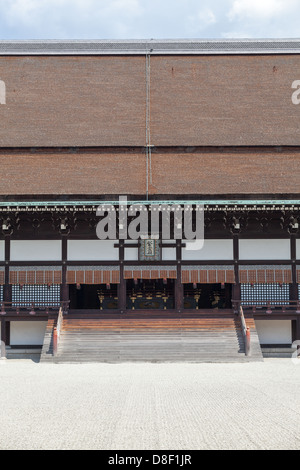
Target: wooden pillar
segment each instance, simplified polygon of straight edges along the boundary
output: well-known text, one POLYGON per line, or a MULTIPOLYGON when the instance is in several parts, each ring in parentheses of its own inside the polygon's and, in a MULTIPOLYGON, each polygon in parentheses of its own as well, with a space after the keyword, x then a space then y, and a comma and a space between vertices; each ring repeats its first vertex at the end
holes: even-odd
POLYGON ((235 280, 235 284, 233 285, 232 294, 232 299, 236 301, 241 301, 241 285, 239 281, 239 238, 238 234, 234 234, 233 237, 233 252, 234 264, 235 280))
MULTIPOLYGON (((297 270, 297 265, 296 242, 296 235, 292 233, 290 237, 291 247, 291 251, 292 273, 292 283, 290 286, 290 300, 297 301, 298 299, 298 293, 297 270)), ((298 315, 296 320, 292 320, 292 341, 300 341, 300 315, 298 315)), ((298 354, 299 352, 300 346, 298 346, 298 354)))
POLYGON ((292 320, 292 342, 296 341, 297 339, 297 320, 292 320))
POLYGON ((6 335, 6 322, 4 318, 2 318, 1 321, 1 339, 0 346, 1 350, 0 357, 1 359, 5 359, 6 357, 6 344, 7 340, 6 335))
POLYGON ((10 251, 10 236, 8 235, 6 236, 5 237, 5 283, 3 287, 3 301, 6 302, 12 302, 12 287, 9 282, 9 271, 10 251))
POLYGON ((300 315, 298 319, 297 317, 296 324, 296 340, 300 341, 300 315))
MULTIPOLYGON (((300 314, 297 319, 292 321, 292 342, 296 341, 300 341, 300 314)), ((300 358, 300 345, 297 345, 298 355, 300 358)))
POLYGON ((295 234, 291 234, 290 239, 290 250, 291 254, 292 270, 292 284, 290 284, 290 301, 294 301, 298 300, 298 289, 297 276, 296 255, 296 236, 295 234))
POLYGON ((118 286, 118 307, 122 314, 123 313, 124 313, 126 309, 126 281, 124 278, 124 263, 125 253, 124 240, 119 240, 119 250, 120 272, 120 282, 118 286))
POLYGON ((60 298, 62 302, 67 301, 69 301, 69 287, 66 281, 67 281, 67 243, 68 239, 66 235, 63 235, 62 238, 62 280, 60 298))
POLYGON ((177 278, 175 284, 175 309, 176 309, 178 313, 182 313, 182 311, 184 307, 184 287, 182 283, 181 275, 181 271, 182 249, 182 241, 180 240, 176 240, 176 249, 177 271, 177 278))
MULTIPOLYGON (((298 301, 298 292, 297 269, 297 264, 296 241, 296 235, 292 233, 290 238, 291 244, 291 250, 292 272, 292 283, 290 286, 290 300, 294 301, 298 301)), ((292 341, 300 341, 300 314, 296 320, 292 321, 292 341)), ((297 351, 299 357, 300 355, 300 346, 297 346, 297 351)))

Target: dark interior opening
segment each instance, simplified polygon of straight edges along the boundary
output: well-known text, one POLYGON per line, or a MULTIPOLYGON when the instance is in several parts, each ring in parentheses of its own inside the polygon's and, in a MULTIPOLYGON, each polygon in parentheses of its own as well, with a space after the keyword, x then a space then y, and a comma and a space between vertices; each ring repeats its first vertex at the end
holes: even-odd
POLYGON ((159 279, 155 280, 127 280, 127 309, 136 310, 145 310, 149 309, 166 310, 174 308, 174 292, 175 284, 173 279, 159 279))
POLYGON ((118 309, 118 301, 117 284, 109 284, 91 285, 85 284, 75 285, 69 285, 70 309, 93 309, 97 310, 106 309, 118 309))
POLYGON ((184 309, 230 309, 232 306, 231 300, 232 298, 232 284, 184 284, 184 309))

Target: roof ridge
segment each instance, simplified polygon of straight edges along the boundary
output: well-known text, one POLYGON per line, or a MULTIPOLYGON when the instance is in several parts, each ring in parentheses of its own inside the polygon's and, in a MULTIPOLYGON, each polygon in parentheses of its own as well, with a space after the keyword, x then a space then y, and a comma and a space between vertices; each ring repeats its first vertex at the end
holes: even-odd
POLYGON ((76 40, 68 39, 64 40, 58 39, 38 40, 40 39, 28 40, 0 40, 0 55, 125 55, 143 55, 148 53, 160 55, 169 54, 262 54, 274 54, 279 53, 296 54, 300 54, 300 38, 252 39, 243 38, 237 39, 230 39, 225 39, 115 39, 106 39, 76 40))

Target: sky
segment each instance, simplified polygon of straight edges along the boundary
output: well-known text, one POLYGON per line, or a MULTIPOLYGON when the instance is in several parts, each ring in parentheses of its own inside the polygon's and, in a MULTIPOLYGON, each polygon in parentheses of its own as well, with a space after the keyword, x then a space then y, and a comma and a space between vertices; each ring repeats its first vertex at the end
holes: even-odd
POLYGON ((300 0, 0 0, 0 40, 21 39, 121 39, 224 38, 300 38, 300 0))

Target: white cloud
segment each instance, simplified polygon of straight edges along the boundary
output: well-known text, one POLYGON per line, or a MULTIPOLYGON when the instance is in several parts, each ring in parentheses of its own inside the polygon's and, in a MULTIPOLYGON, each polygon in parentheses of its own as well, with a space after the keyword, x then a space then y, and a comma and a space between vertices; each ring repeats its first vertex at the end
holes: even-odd
POLYGON ((104 20, 108 18, 118 20, 120 16, 124 19, 129 17, 134 18, 138 17, 142 12, 140 0, 46 0, 4 0, 0 6, 1 16, 6 18, 10 25, 19 24, 27 26, 46 24, 52 18, 63 19, 67 22, 76 17, 76 23, 80 25, 83 20, 89 20, 92 25, 95 20, 104 20))
POLYGON ((20 23, 24 24, 31 24, 34 20, 35 13, 38 7, 39 3, 37 0, 18 0, 12 1, 8 0, 6 3, 6 9, 2 8, 2 15, 6 17, 7 21, 11 24, 22 22, 20 23))
POLYGON ((189 15, 187 18, 187 27, 191 32, 196 33, 203 30, 209 26, 210 26, 216 23, 216 17, 213 11, 209 8, 205 8, 198 11, 193 15, 189 15))
POLYGON ((240 20, 244 18, 256 19, 258 18, 263 20, 278 16, 285 13, 293 8, 297 4, 297 0, 234 0, 232 7, 229 12, 228 15, 229 20, 240 20))
POLYGON ((247 38, 248 39, 252 39, 253 37, 253 35, 248 31, 244 30, 246 31, 231 31, 223 33, 222 34, 222 38, 227 39, 243 39, 247 38))
POLYGON ((300 0, 111 0, 0 0, 0 39, 93 39, 196 38, 282 37, 299 37, 300 0))

